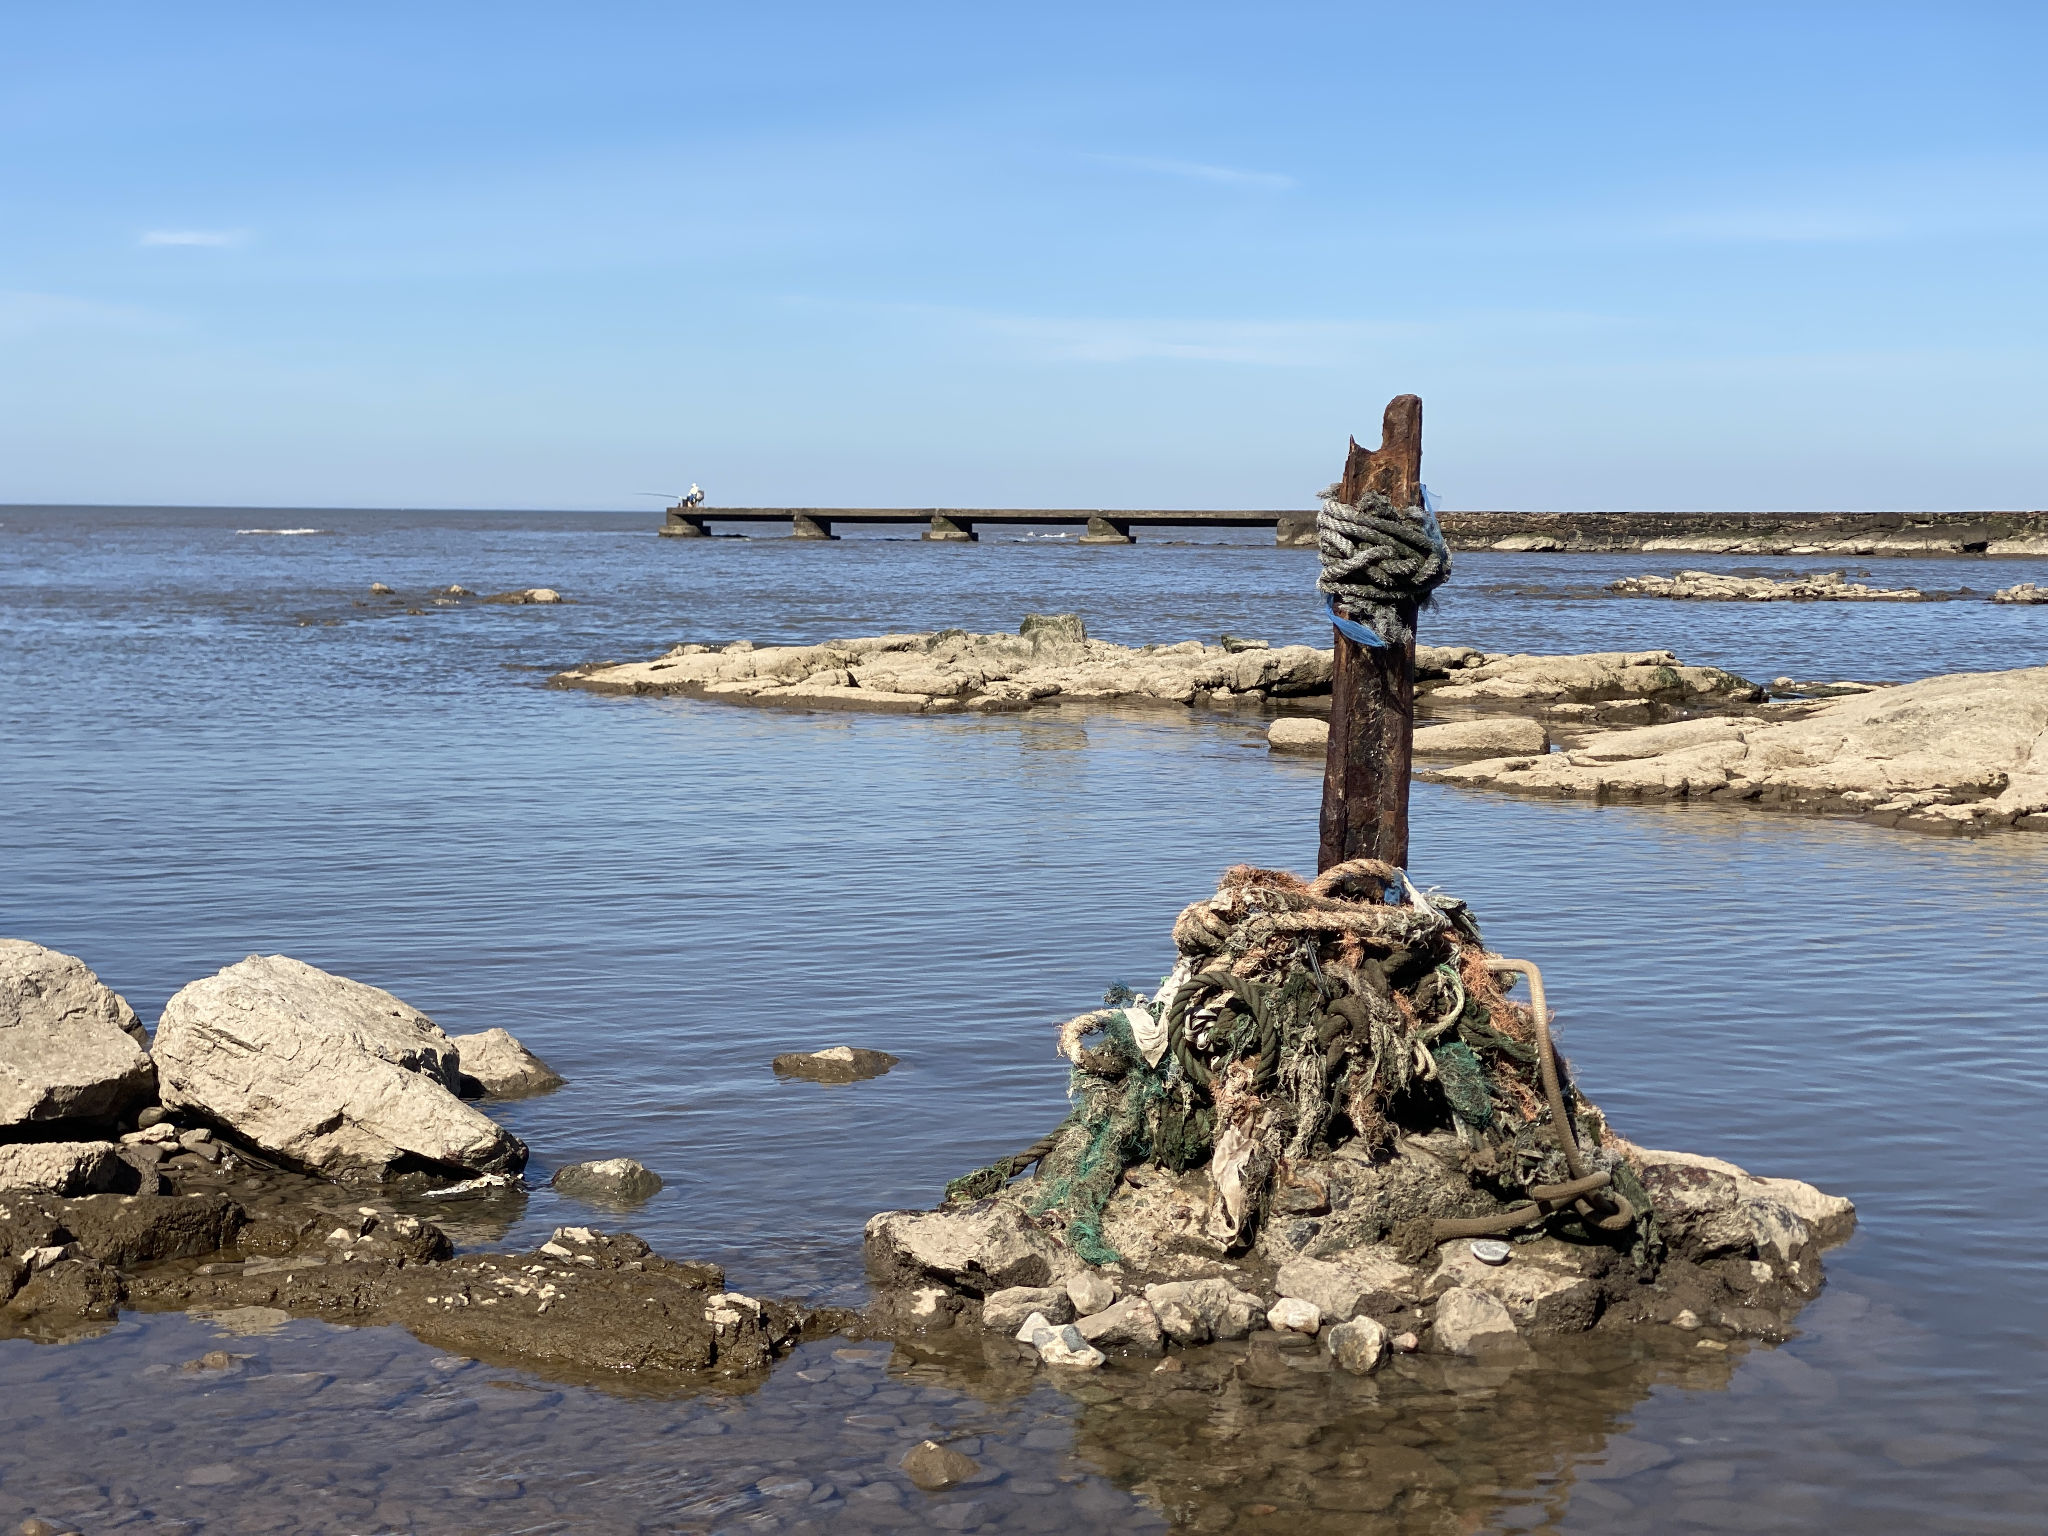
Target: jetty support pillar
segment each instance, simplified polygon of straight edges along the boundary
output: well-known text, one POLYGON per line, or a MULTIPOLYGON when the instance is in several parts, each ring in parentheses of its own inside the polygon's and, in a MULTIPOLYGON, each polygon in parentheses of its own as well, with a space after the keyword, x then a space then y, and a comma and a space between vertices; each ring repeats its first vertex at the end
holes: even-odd
POLYGON ((689 507, 680 504, 666 509, 665 521, 660 531, 662 535, 672 537, 710 537, 710 532, 705 518, 689 507))
POLYGON ((922 540, 948 542, 978 542, 978 536, 969 520, 935 512, 930 519, 930 526, 922 536, 922 540))
POLYGON ((793 517, 793 537, 800 539, 831 540, 838 537, 832 530, 832 524, 829 519, 819 518, 797 512, 793 517))
POLYGON ((1135 542, 1129 522, 1092 514, 1080 542, 1087 544, 1131 544, 1135 542))
MULTIPOLYGON (((1353 858, 1375 858, 1405 869, 1409 858, 1409 817, 1414 711, 1414 604, 1400 611, 1409 637, 1404 643, 1368 647, 1336 632, 1330 726, 1320 826, 1319 870, 1353 858)), ((1421 501, 1421 400, 1412 394, 1391 400, 1384 415, 1381 447, 1370 452, 1350 441, 1338 499, 1354 506, 1368 490, 1384 496, 1397 508, 1416 507, 1421 501)))

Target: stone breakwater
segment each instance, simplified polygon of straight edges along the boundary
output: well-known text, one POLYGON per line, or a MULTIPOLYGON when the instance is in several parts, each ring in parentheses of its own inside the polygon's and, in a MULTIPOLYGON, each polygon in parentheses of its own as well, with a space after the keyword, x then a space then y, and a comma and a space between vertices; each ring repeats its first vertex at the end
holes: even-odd
POLYGON ((2048 554, 2048 512, 1979 513, 1565 513, 1471 512, 1442 514, 1440 521, 1454 550, 1590 553, 1627 551, 1788 556, 1931 556, 1973 554, 2036 556, 2048 554))
POLYGON ((1447 784, 1604 801, 1700 800, 1842 816, 1916 830, 1971 833, 2007 827, 2048 831, 2048 667, 2000 672, 1952 675, 1819 702, 1776 706, 1795 718, 1713 717, 1594 734, 1556 753, 1503 756, 1424 770, 1420 776, 1447 784))
POLYGON ((1888 589, 1847 581, 1840 571, 1796 575, 1786 580, 1742 577, 1703 571, 1681 571, 1670 577, 1647 575, 1610 582, 1607 590, 1618 595, 1701 601, 1926 601, 1929 595, 1913 588, 1888 589))
MULTIPOLYGON (((1029 616, 1016 636, 948 631, 855 638, 800 646, 764 646, 743 640, 720 645, 685 644, 649 661, 597 664, 557 674, 554 684, 606 693, 686 696, 725 702, 926 714, 1007 711, 1057 703, 1140 704, 1222 707, 1280 702, 1327 707, 1332 651, 1239 638, 1129 648, 1089 638, 1077 615, 1029 616)), ((1417 655, 1418 707, 1425 712, 1497 709, 1569 719, 1638 720, 1745 707, 1766 698, 1760 686, 1718 668, 1686 666, 1670 651, 1609 652, 1559 657, 1488 653, 1464 646, 1422 646, 1417 655)))

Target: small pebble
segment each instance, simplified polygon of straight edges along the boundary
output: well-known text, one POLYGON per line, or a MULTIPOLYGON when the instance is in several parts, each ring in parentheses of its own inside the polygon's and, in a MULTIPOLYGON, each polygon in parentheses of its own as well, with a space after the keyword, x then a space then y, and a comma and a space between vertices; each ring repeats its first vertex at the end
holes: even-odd
POLYGON ((1488 1265, 1501 1265, 1507 1263, 1512 1256, 1512 1248, 1507 1242, 1496 1239, 1478 1239, 1470 1243, 1470 1251, 1477 1260, 1488 1265))

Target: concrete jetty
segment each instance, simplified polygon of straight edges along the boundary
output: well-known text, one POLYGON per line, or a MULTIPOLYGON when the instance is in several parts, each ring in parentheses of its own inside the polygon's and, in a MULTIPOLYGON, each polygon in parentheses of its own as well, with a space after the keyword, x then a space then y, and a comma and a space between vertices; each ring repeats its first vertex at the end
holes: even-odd
MULTIPOLYGON (((1464 511, 1439 514, 1446 540, 1457 550, 1552 553, 1654 552, 1810 556, 2048 555, 2048 511, 1901 512, 1552 512, 1464 511)), ((1140 528, 1271 528, 1280 547, 1314 548, 1317 540, 1314 510, 977 508, 678 507, 668 508, 660 531, 665 537, 709 537, 712 523, 784 523, 798 539, 835 539, 835 527, 854 525, 922 525, 924 541, 975 542, 981 527, 1082 526, 1081 544, 1133 544, 1140 528)))

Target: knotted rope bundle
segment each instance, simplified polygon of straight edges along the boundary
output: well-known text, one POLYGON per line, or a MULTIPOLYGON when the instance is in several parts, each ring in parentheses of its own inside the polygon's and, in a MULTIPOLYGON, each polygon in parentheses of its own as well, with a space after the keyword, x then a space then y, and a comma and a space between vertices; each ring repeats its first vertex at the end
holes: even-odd
POLYGON ((1401 509, 1376 492, 1366 491, 1357 505, 1340 502, 1337 484, 1324 491, 1317 523, 1321 565, 1318 587, 1329 601, 1333 622, 1350 637, 1371 646, 1405 645, 1413 636, 1403 610, 1408 605, 1425 606, 1433 591, 1451 575, 1452 557, 1432 512, 1425 506, 1401 509), (1369 627, 1349 626, 1335 608, 1339 600, 1369 627))

